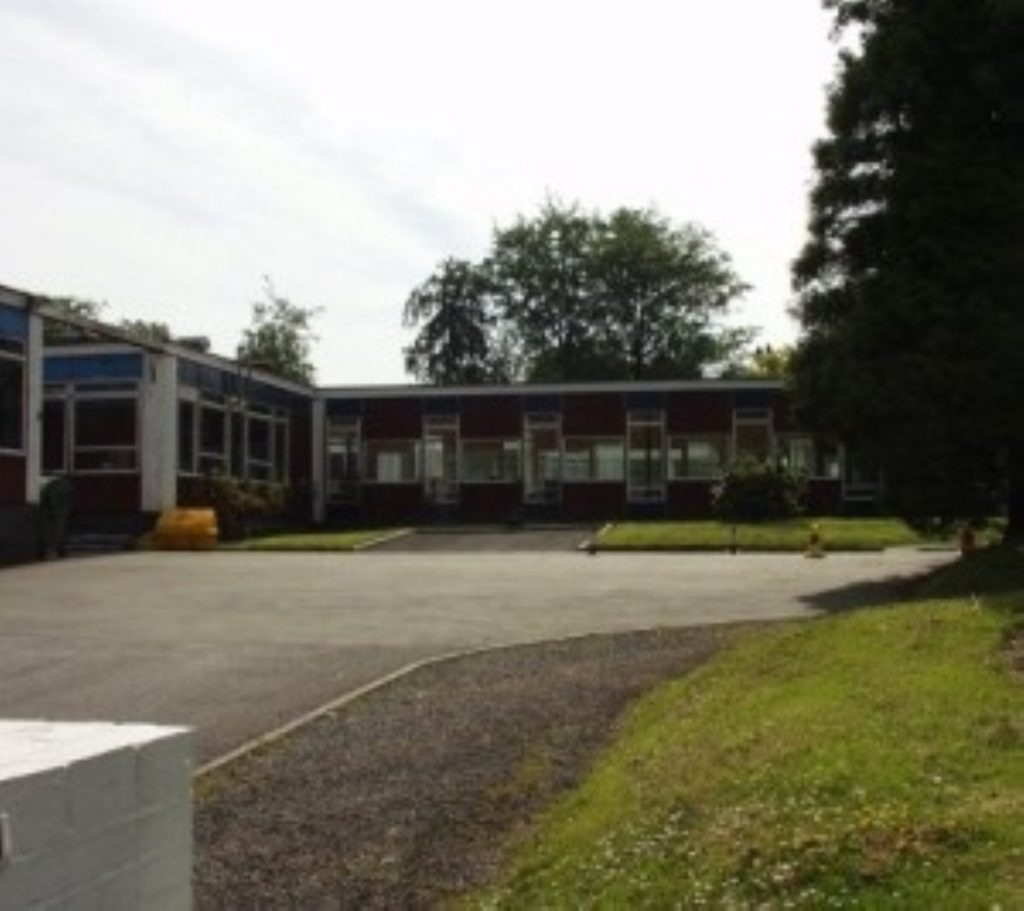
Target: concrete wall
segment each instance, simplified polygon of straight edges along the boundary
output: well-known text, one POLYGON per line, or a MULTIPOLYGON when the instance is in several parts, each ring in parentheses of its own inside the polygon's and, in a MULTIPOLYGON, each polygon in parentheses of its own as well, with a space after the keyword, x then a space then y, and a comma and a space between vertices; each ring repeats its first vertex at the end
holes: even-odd
POLYGON ((0 736, 0 908, 33 911, 64 909, 168 909, 188 909, 191 905, 191 734, 185 729, 92 723, 59 724, 28 721, 1 721, 0 736))

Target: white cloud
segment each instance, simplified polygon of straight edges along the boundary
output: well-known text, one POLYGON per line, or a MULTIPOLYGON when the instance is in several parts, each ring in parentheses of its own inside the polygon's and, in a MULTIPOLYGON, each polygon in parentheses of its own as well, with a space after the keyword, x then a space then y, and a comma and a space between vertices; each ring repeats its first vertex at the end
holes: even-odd
POLYGON ((446 255, 482 255, 493 225, 533 211, 549 192, 591 207, 653 204, 675 221, 697 220, 714 231, 754 290, 740 315, 777 341, 794 333, 784 313, 790 261, 802 242, 810 143, 822 129, 823 89, 834 59, 825 16, 811 4, 648 2, 501 2, 266 3, 184 0, 77 2, 70 0, 6 0, 0 22, 12 52, 0 57, 0 110, 6 127, 0 158, 7 216, 0 224, 0 282, 109 299, 116 314, 168 320, 180 332, 208 332, 219 349, 230 352, 265 272, 294 301, 324 306, 317 360, 321 379, 335 383, 401 380, 401 305, 407 293, 446 255))

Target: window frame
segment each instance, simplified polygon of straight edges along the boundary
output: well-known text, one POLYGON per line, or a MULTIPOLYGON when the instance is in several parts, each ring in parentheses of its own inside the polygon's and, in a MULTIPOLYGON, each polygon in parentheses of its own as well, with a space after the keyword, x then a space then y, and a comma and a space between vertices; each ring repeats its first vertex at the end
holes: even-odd
POLYGON ((20 370, 20 394, 17 398, 20 402, 19 414, 20 418, 18 432, 18 447, 11 447, 0 445, 0 454, 11 456, 25 457, 27 453, 28 421, 28 360, 25 343, 15 339, 8 339, 5 335, 4 340, 19 348, 21 352, 0 345, 0 360, 15 364, 20 370))
POLYGON ((141 407, 138 382, 118 383, 113 385, 101 383, 92 388, 74 385, 68 398, 69 407, 66 412, 68 422, 65 426, 70 453, 70 474, 75 476, 90 475, 132 475, 141 473, 141 434, 142 430, 141 407), (105 401, 131 401, 134 412, 134 440, 133 444, 95 445, 78 445, 79 422, 78 407, 80 402, 101 402, 105 401), (79 468, 79 452, 85 453, 102 452, 133 452, 133 467, 103 468, 79 468))
POLYGON ((461 439, 459 447, 459 483, 465 485, 500 485, 521 484, 523 471, 523 442, 521 437, 490 437, 484 438, 461 439), (501 462, 502 472, 501 478, 470 478, 466 476, 466 468, 467 464, 466 447, 480 445, 494 445, 499 444, 502 448, 501 462), (514 477, 510 477, 506 474, 507 458, 507 445, 514 444, 516 457, 514 477))
MULTIPOLYGON (((626 450, 627 442, 626 437, 604 434, 575 434, 562 437, 562 459, 561 464, 563 484, 623 484, 627 482, 626 450), (567 458, 570 444, 577 441, 588 442, 592 445, 599 442, 616 442, 620 453, 620 477, 614 479, 610 478, 588 477, 583 479, 570 477, 567 468, 569 462, 567 458)), ((594 467, 596 463, 591 449, 590 468, 594 467)))
POLYGON ((712 483, 720 479, 727 470, 732 460, 732 441, 729 434, 720 432, 699 433, 689 432, 680 434, 671 434, 668 438, 668 454, 666 464, 667 477, 670 483, 699 483, 703 484, 712 483), (677 448, 677 440, 684 443, 693 442, 709 442, 716 441, 720 444, 719 449, 721 456, 717 472, 712 474, 692 475, 677 475, 674 469, 673 450, 677 448))

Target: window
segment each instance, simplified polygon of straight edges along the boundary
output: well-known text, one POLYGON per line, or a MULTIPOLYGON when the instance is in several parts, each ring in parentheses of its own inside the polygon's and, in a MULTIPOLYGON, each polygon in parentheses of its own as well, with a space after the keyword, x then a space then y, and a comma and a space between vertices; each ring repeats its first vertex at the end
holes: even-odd
POLYGON ((202 403, 199 410, 199 472, 208 475, 220 475, 227 474, 228 458, 228 413, 222 406, 202 403))
POLYGON ((24 360, 19 356, 12 356, 0 350, 0 449, 21 451, 23 447, 24 419, 24 360))
POLYGON ((466 483, 510 483, 518 481, 520 476, 520 440, 498 440, 496 441, 464 441, 462 447, 462 481, 466 483))
POLYGON ((65 473, 67 469, 66 448, 67 443, 66 426, 67 403, 63 397, 59 398, 47 397, 44 402, 43 411, 43 473, 49 475, 65 473))
POLYGON ((424 419, 423 466, 425 493, 428 500, 435 503, 448 503, 458 501, 458 461, 457 457, 458 437, 458 415, 428 415, 424 419))
POLYGON ((767 409, 741 408, 734 411, 734 449, 737 458, 750 457, 760 460, 770 459, 772 452, 772 424, 771 411, 767 409))
POLYGON ((195 472, 196 460, 196 407, 193 402, 179 401, 178 410, 178 470, 182 473, 191 474, 195 472))
POLYGON ((792 436, 788 435, 779 438, 779 458, 781 463, 793 471, 803 474, 809 477, 818 476, 818 467, 814 439, 809 436, 792 436))
POLYGON ((360 423, 358 418, 332 418, 328 418, 327 431, 328 461, 327 466, 327 494, 329 499, 336 502, 354 502, 357 496, 359 476, 360 423))
POLYGON ((563 478, 565 482, 622 482, 624 478, 624 450, 622 438, 566 438, 565 443, 563 465, 563 478))
POLYGON ((717 478, 721 475, 727 462, 728 442, 726 437, 722 436, 695 437, 672 437, 669 453, 669 477, 674 480, 704 480, 717 478))
POLYGON ((533 502, 557 502, 560 494, 561 468, 561 434, 560 419, 557 414, 526 414, 525 419, 524 442, 524 493, 527 500, 533 502))
POLYGON ((273 459, 271 421, 262 415, 249 414, 248 421, 247 478, 260 481, 271 481, 273 459))
POLYGON ((289 425, 287 419, 278 418, 274 423, 274 469, 273 474, 276 481, 283 483, 287 483, 289 479, 289 460, 288 433, 289 425))
POLYGON ((137 470, 137 410, 135 398, 96 398, 89 397, 76 399, 74 405, 74 467, 75 471, 100 472, 128 472, 137 470))
POLYGON ((367 441, 366 446, 366 481, 380 483, 415 483, 418 479, 418 452, 417 441, 411 440, 401 441, 367 441))
POLYGON ((665 485, 663 413, 656 410, 646 410, 641 412, 630 412, 628 416, 628 486, 629 498, 634 501, 660 500, 664 498, 665 485))

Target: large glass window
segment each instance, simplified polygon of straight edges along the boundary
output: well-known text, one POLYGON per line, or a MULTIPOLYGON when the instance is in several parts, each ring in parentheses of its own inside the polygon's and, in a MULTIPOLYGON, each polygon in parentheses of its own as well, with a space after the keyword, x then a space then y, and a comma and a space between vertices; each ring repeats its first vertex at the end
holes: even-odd
POLYGON ((673 480, 703 480, 716 478, 721 475, 727 462, 728 450, 728 439, 723 436, 692 436, 690 437, 673 437, 670 442, 669 455, 669 477, 673 480))
POLYGON ((328 459, 327 470, 328 499, 337 502, 354 502, 357 496, 359 479, 360 423, 358 418, 329 418, 327 426, 328 459))
POLYGON ((201 474, 216 475, 228 474, 228 414, 225 408, 204 403, 200 406, 199 429, 199 470, 201 474))
POLYGON ((528 414, 525 418, 524 441, 524 493, 527 500, 537 502, 555 502, 559 499, 561 475, 561 444, 560 421, 558 414, 528 414))
POLYGON ((809 477, 817 476, 818 470, 816 455, 816 449, 813 436, 787 435, 779 438, 779 459, 781 463, 793 471, 803 474, 809 477))
POLYGON ((468 483, 509 483, 518 481, 520 477, 520 440, 503 440, 485 441, 475 440, 462 442, 462 481, 468 483))
POLYGON ((455 502, 458 497, 458 415, 433 415, 424 417, 423 469, 425 493, 428 500, 435 503, 446 503, 455 502))
POLYGON ((43 416, 43 472, 48 475, 65 473, 67 469, 66 448, 67 443, 66 428, 67 405, 65 398, 48 398, 44 401, 43 416))
POLYGON ((734 414, 734 449, 737 458, 748 457, 764 461, 772 457, 772 434, 771 413, 769 409, 737 409, 734 414))
POLYGON ((134 398, 84 398, 75 400, 74 423, 75 430, 74 447, 74 467, 76 471, 116 472, 137 470, 137 406, 134 398))
POLYGON ((248 415, 248 442, 247 477, 252 480, 265 481, 271 480, 273 459, 271 422, 268 418, 258 415, 248 415))
POLYGON ((415 483, 418 479, 418 450, 417 441, 410 440, 400 441, 367 441, 366 446, 366 480, 379 483, 415 483))
POLYGON ((630 412, 628 419, 628 492, 631 500, 659 500, 664 498, 665 486, 664 457, 664 433, 662 411, 630 412))
POLYGON ((274 424, 274 479, 285 484, 289 479, 289 467, 288 424, 287 420, 277 419, 274 424))
POLYGON ((620 482, 624 481, 624 447, 622 438, 566 438, 564 447, 563 478, 565 482, 590 482, 597 481, 620 482))
POLYGON ((196 407, 193 402, 185 401, 179 401, 178 414, 178 470, 183 473, 190 474, 195 472, 196 460, 196 407))
POLYGON ((20 451, 23 447, 24 403, 24 361, 20 358, 10 357, 0 353, 0 449, 20 451))

